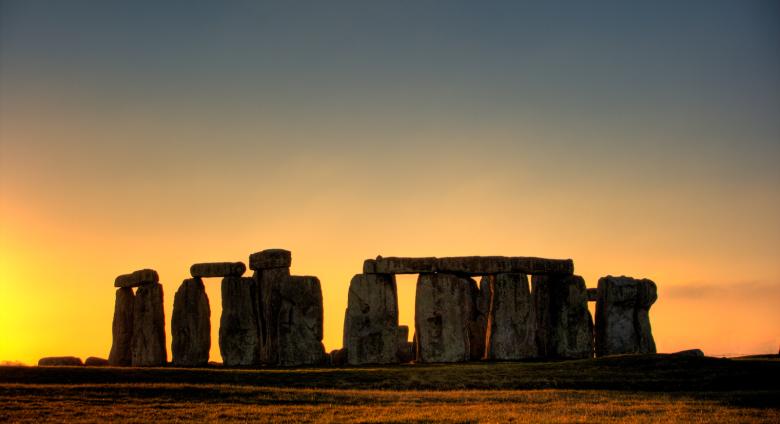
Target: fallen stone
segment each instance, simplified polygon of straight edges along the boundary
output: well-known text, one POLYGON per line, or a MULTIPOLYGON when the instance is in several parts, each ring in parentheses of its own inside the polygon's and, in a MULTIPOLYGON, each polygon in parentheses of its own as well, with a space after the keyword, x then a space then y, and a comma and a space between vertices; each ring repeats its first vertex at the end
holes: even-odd
POLYGON ((657 290, 656 285, 653 281, 646 279, 636 279, 622 276, 618 277, 608 276, 600 279, 598 283, 598 299, 596 303, 596 356, 602 356, 620 354, 633 354, 656 353, 656 348, 651 329, 649 318, 649 309, 657 299, 657 290))
POLYGON ((214 263, 198 263, 191 266, 190 271, 192 277, 199 277, 203 278, 212 277, 221 277, 232 276, 239 277, 243 275, 246 270, 246 266, 241 262, 216 262, 214 263))
POLYGON ((598 288, 588 288, 587 291, 588 302, 595 302, 597 299, 598 288))
POLYGON ((279 361, 279 320, 282 305, 281 290, 290 277, 289 268, 272 268, 255 271, 254 276, 257 286, 257 290, 255 306, 258 317, 257 324, 257 330, 260 342, 259 359, 260 363, 270 365, 277 365, 279 361))
POLYGON ((116 277, 114 285, 116 287, 137 287, 142 285, 158 283, 159 281, 159 275, 154 269, 141 269, 128 274, 124 274, 116 277))
POLYGON ((69 356, 64 356, 62 357, 47 357, 41 358, 38 362, 38 366, 83 366, 82 362, 80 358, 69 356))
POLYGON ((338 349, 330 351, 330 361, 332 366, 337 367, 341 367, 347 364, 347 353, 345 349, 338 349))
POLYGON ((220 320, 219 337, 219 346, 224 365, 229 367, 257 365, 258 361, 258 356, 260 345, 257 323, 256 294, 256 282, 254 278, 240 277, 224 277, 221 284, 222 302, 222 312, 220 320))
POLYGON ((438 258, 436 266, 438 272, 475 276, 503 273, 519 273, 539 275, 557 274, 568 275, 573 274, 573 261, 569 259, 565 260, 548 259, 531 257, 476 256, 470 257, 450 257, 438 258))
POLYGON ((698 349, 688 349, 690 350, 685 350, 673 353, 671 355, 683 357, 703 357, 705 356, 702 350, 698 349))
POLYGON ((251 254, 249 258, 249 265, 251 270, 260 270, 278 268, 289 268, 291 265, 291 252, 283 249, 269 249, 251 254))
POLYGON ((351 279, 348 295, 348 306, 346 311, 345 320, 343 345, 347 353, 347 361, 350 365, 371 364, 386 364, 398 362, 397 353, 399 341, 397 289, 394 275, 388 274, 357 274, 351 279))
POLYGON ((123 287, 116 290, 115 306, 112 327, 112 344, 108 360, 111 366, 132 366, 132 339, 134 323, 133 314, 135 296, 131 287, 123 287))
POLYGON ((588 295, 583 278, 579 276, 533 276, 532 281, 532 288, 536 326, 536 337, 539 353, 542 358, 559 359, 581 359, 593 357, 593 323, 591 315, 587 307, 588 295))
POLYGON ((210 306, 203 282, 200 278, 185 279, 175 294, 171 321, 172 349, 172 361, 174 365, 191 367, 207 365, 211 343, 210 306))
POLYGON ((471 352, 470 320, 472 316, 472 287, 469 279, 446 273, 420 274, 417 281, 415 305, 415 332, 417 354, 415 359, 419 362, 454 362, 469 361, 471 352))
POLYGON ((90 356, 85 360, 84 365, 87 366, 107 366, 109 365, 109 361, 107 359, 96 357, 90 356))
POLYGON ((322 363, 324 359, 324 347, 322 343, 323 331, 323 305, 320 281, 315 276, 291 276, 281 287, 281 302, 278 319, 278 343, 279 349, 277 365, 284 366, 316 365, 322 363))
POLYGON ((167 358, 164 311, 163 306, 163 287, 158 283, 139 286, 135 294, 133 313, 133 330, 131 343, 132 361, 132 366, 161 366, 166 364, 167 358))
POLYGON ((527 275, 518 273, 503 273, 484 277, 481 282, 485 295, 488 299, 489 309, 486 336, 485 358, 492 360, 517 360, 537 357, 538 353, 535 336, 535 329, 536 325, 533 304, 527 275))
POLYGON ((410 258, 394 257, 383 257, 379 256, 375 259, 369 259, 364 262, 363 273, 380 274, 408 274, 429 273, 436 272, 436 267, 437 259, 434 257, 410 258))

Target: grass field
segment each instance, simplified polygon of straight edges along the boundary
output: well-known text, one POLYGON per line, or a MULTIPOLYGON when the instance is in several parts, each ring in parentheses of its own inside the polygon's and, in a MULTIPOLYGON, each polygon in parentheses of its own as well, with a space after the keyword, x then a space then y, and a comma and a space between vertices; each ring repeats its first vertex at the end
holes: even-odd
POLYGON ((383 367, 234 370, 217 368, 197 369, 156 368, 142 369, 66 367, 0 367, 0 422, 102 422, 109 421, 160 422, 186 420, 210 421, 363 422, 408 422, 412 421, 479 422, 539 421, 546 422, 649 422, 666 421, 709 422, 780 422, 780 360, 767 358, 737 360, 651 355, 565 362, 481 363, 442 365, 408 365, 383 367))

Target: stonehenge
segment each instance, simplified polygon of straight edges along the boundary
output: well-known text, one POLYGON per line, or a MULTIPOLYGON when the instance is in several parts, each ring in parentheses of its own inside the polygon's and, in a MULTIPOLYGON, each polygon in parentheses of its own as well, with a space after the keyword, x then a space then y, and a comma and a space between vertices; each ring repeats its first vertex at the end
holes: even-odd
MULTIPOLYGON (((574 274, 573 260, 496 256, 432 257, 378 257, 364 261, 362 273, 354 275, 349 284, 341 347, 326 354, 323 343, 324 315, 321 281, 315 276, 291 276, 292 253, 283 249, 267 249, 248 255, 252 277, 244 277, 247 267, 243 262, 217 262, 195 263, 174 296, 171 320, 171 365, 185 367, 208 366, 211 343, 211 310, 203 279, 221 278, 221 311, 218 344, 224 367, 296 366, 355 366, 375 364, 464 362, 469 361, 511 361, 535 359, 580 359, 619 354, 654 353, 656 349, 649 322, 649 309, 657 299, 656 286, 651 280, 609 276, 599 279, 597 288, 587 288, 583 278, 574 274), (409 341, 409 327, 400 325, 396 274, 418 274, 414 310, 414 335, 409 341), (587 302, 596 302, 595 326, 587 302)), ((112 324, 112 343, 108 360, 92 360, 90 365, 133 366, 164 366, 167 359, 163 289, 156 270, 146 268, 116 277, 115 309, 112 324)), ((57 357, 42 363, 57 363, 57 357)))
POLYGON ((185 279, 174 296, 173 311, 171 321, 172 344, 171 348, 173 364, 179 366, 202 366, 208 363, 211 341, 210 306, 203 282, 201 278, 185 279))
POLYGON ((596 356, 602 356, 619 354, 656 353, 656 348, 649 320, 649 309, 657 299, 657 290, 656 285, 653 281, 646 279, 637 279, 623 276, 619 277, 607 276, 599 279, 597 288, 596 315, 596 329, 595 346, 596 356))

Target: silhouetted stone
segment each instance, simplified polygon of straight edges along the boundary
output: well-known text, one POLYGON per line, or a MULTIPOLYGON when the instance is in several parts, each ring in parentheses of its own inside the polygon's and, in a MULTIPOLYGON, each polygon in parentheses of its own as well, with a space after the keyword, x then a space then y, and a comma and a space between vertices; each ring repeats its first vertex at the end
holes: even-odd
POLYGON ((211 341, 210 306, 203 282, 200 278, 185 279, 175 294, 171 321, 172 349, 172 361, 175 366, 202 366, 208 363, 211 341))
POLYGON ((41 358, 38 362, 38 366, 83 366, 82 362, 80 358, 69 356, 63 356, 61 357, 47 357, 41 358))
POLYGON ((250 269, 255 270, 260 270, 278 268, 289 268, 291 265, 291 252, 283 249, 269 249, 257 252, 250 255, 249 262, 250 269))
POLYGON ((131 344, 132 348, 132 366, 158 366, 165 365, 167 360, 165 325, 163 302, 163 286, 156 283, 139 286, 135 294, 133 313, 133 331, 131 344))
POLYGON ((324 362, 324 347, 322 343, 323 331, 323 307, 320 281, 315 276, 291 276, 281 287, 281 301, 278 319, 278 341, 279 351, 277 364, 281 366, 315 365, 324 362))
POLYGON ((134 322, 133 318, 134 300, 135 296, 132 289, 128 287, 123 287, 116 290, 115 306, 112 327, 112 344, 109 356, 109 363, 113 366, 128 366, 132 365, 132 339, 134 322))
POLYGON ((502 273, 518 273, 543 275, 554 274, 569 275, 573 273, 573 261, 569 259, 565 260, 549 259, 530 257, 477 256, 470 257, 450 257, 438 258, 436 268, 438 272, 465 275, 477 276, 502 273))
POLYGON ((587 306, 588 296, 584 280, 579 276, 534 276, 532 280, 532 289, 536 321, 536 337, 540 357, 547 358, 576 359, 593 357, 593 327, 592 318, 587 306))
POLYGON ((289 268, 271 268, 255 271, 254 278, 257 282, 257 290, 255 306, 256 314, 258 315, 257 328, 260 342, 259 359, 262 364, 275 365, 279 363, 279 319, 281 312, 282 303, 281 290, 290 277, 289 268))
POLYGON ((482 277, 481 285, 484 296, 488 298, 489 309, 486 336, 486 358, 493 360, 517 360, 537 357, 538 353, 535 336, 535 320, 533 302, 529 288, 528 278, 525 274, 515 273, 509 274, 504 273, 493 276, 482 277))
POLYGON ((338 349, 330 351, 330 362, 332 366, 339 367, 343 366, 347 364, 347 354, 346 350, 342 348, 343 349, 338 349))
POLYGON ((379 274, 407 274, 430 273, 435 272, 437 259, 434 257, 412 258, 394 257, 385 257, 379 256, 375 259, 371 259, 364 261, 364 273, 379 274))
POLYGON ((618 277, 608 276, 600 279, 598 283, 598 299, 596 305, 596 355, 601 356, 618 354, 645 353, 656 353, 656 348, 652 334, 649 318, 649 309, 657 298, 657 289, 655 283, 647 279, 636 279, 628 277, 618 277))
POLYGON ((705 356, 702 350, 698 349, 688 349, 690 350, 685 350, 676 352, 671 354, 671 355, 684 357, 703 357, 705 356))
POLYGON ((598 294, 597 288, 587 288, 587 298, 588 302, 595 302, 597 299, 597 292, 598 294))
POLYGON ((193 277, 199 277, 203 278, 210 277, 221 277, 234 276, 239 277, 243 275, 246 270, 246 266, 241 262, 215 262, 213 263, 199 263, 191 265, 190 272, 193 277))
POLYGON ((398 339, 399 335, 398 326, 398 306, 395 276, 388 274, 357 274, 351 279, 348 296, 348 305, 345 318, 343 345, 347 352, 347 362, 352 365, 367 364, 385 364, 397 362, 398 339))
POLYGON ((258 353, 260 345, 257 325, 256 294, 256 282, 254 278, 238 277, 224 277, 221 284, 222 302, 222 312, 220 320, 219 337, 219 346, 224 365, 229 367, 257 365, 258 360, 258 353))
POLYGON ((109 361, 107 359, 96 357, 90 356, 85 360, 84 365, 87 366, 107 366, 109 365, 109 361))
POLYGON ((469 296, 466 301, 470 303, 467 309, 472 312, 468 318, 469 328, 469 359, 473 361, 477 361, 484 358, 486 350, 486 339, 490 300, 488 296, 486 299, 475 280, 465 277, 469 284, 469 296))
POLYGON ((137 287, 142 285, 158 283, 159 281, 159 275, 154 269, 141 269, 128 274, 124 274, 116 277, 114 285, 116 287, 137 287))
POLYGON ((415 335, 417 339, 417 362, 457 362, 469 360, 471 355, 471 319, 473 315, 472 286, 473 280, 443 273, 434 274, 420 274, 417 281, 415 305, 415 335))

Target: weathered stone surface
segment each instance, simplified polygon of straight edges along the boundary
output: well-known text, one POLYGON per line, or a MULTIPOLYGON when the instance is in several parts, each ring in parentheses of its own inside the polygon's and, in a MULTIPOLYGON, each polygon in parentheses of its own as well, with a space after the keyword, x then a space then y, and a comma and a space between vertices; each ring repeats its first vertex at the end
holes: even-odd
POLYGON ((593 357, 593 324, 591 315, 587 307, 587 292, 583 278, 576 276, 534 276, 532 280, 532 289, 534 306, 536 318, 536 337, 540 357, 547 358, 575 359, 593 357))
POLYGON ((652 334, 649 318, 649 309, 657 299, 657 290, 656 285, 653 281, 646 279, 636 279, 624 276, 618 277, 608 276, 600 279, 598 283, 598 299, 596 305, 596 355, 601 356, 619 354, 644 353, 656 353, 656 348, 652 334))
POLYGON ((172 361, 175 366, 202 366, 208 363, 211 341, 210 306, 203 282, 200 278, 185 279, 175 294, 171 321, 172 349, 172 361))
POLYGON ((132 366, 160 366, 166 364, 167 360, 165 322, 163 303, 163 286, 156 283, 140 286, 135 293, 133 312, 132 355, 132 366))
POLYGON ((134 302, 135 297, 132 288, 124 287, 116 290, 115 306, 112 327, 112 344, 109 356, 109 363, 113 366, 128 366, 132 365, 132 339, 134 322, 133 318, 134 302))
POLYGON ((279 319, 282 303, 281 290, 290 277, 289 268, 272 268, 256 271, 253 278, 257 281, 257 290, 255 306, 258 317, 257 324, 257 330, 260 342, 259 359, 262 364, 277 365, 279 361, 279 319))
POLYGON ((597 288, 588 288, 587 291, 588 302, 595 302, 597 299, 597 295, 598 291, 597 288))
POLYGON ((249 263, 250 269, 257 271, 260 270, 278 268, 289 268, 291 265, 291 252, 283 249, 269 249, 251 254, 249 258, 249 263))
POLYGON ((249 366, 257 364, 260 345, 257 323, 256 292, 256 279, 243 277, 224 277, 221 284, 222 304, 222 312, 220 320, 219 337, 219 346, 224 365, 229 367, 240 366, 249 366))
POLYGON ((408 340, 409 336, 409 327, 405 325, 400 325, 402 326, 398 326, 397 333, 398 337, 397 354, 398 362, 402 363, 406 363, 410 362, 414 360, 413 343, 408 340))
POLYGON ((573 273, 573 261, 569 259, 563 260, 528 257, 479 256, 470 257, 450 257, 438 258, 436 266, 437 272, 476 276, 503 273, 518 273, 543 275, 554 274, 569 275, 573 273))
POLYGON ((109 361, 107 359, 103 358, 96 357, 90 356, 85 360, 84 365, 89 366, 107 366, 109 365, 109 361))
POLYGON ((434 257, 410 258, 396 257, 385 257, 379 256, 375 259, 369 259, 364 262, 363 273, 380 274, 408 274, 429 273, 436 272, 437 259, 434 257))
POLYGON ((243 275, 246 270, 245 264, 241 262, 214 262, 212 263, 199 263, 191 265, 190 272, 193 277, 199 277, 203 278, 210 277, 219 277, 234 276, 239 277, 243 275))
POLYGON ((487 328, 490 304, 490 298, 485 295, 477 284, 476 281, 470 278, 465 278, 469 284, 469 296, 466 301, 469 302, 468 309, 471 313, 468 319, 469 327, 469 339, 470 347, 469 360, 476 361, 483 359, 486 353, 486 342, 487 328))
POLYGON ((136 287, 147 284, 159 283, 159 276, 156 270, 150 269, 141 269, 128 274, 124 274, 116 277, 114 285, 116 287, 136 287))
POLYGON ((83 364, 80 358, 75 357, 71 356, 64 356, 60 357, 47 357, 41 358, 38 362, 38 366, 82 366, 83 364))
POLYGON ((488 298, 489 309, 486 336, 486 358, 493 360, 517 360, 537 357, 538 353, 535 336, 535 330, 536 324, 532 299, 527 275, 519 273, 503 273, 492 276, 487 276, 482 279, 481 286, 484 297, 488 298))
POLYGON ((351 279, 348 296, 348 305, 345 318, 344 335, 343 345, 347 352, 347 362, 352 365, 367 364, 383 364, 394 363, 398 361, 397 355, 399 335, 398 324, 398 311, 397 290, 395 276, 388 274, 357 274, 351 279))
POLYGON ((471 337, 470 333, 473 303, 472 298, 472 280, 454 275, 442 273, 420 275, 417 282, 415 305, 415 329, 417 357, 417 362, 457 362, 469 360, 471 355, 471 337))
POLYGON ((322 363, 324 359, 324 347, 322 343, 323 331, 323 305, 320 281, 315 276, 291 276, 281 287, 281 301, 278 319, 278 365, 283 366, 313 365, 322 363))

